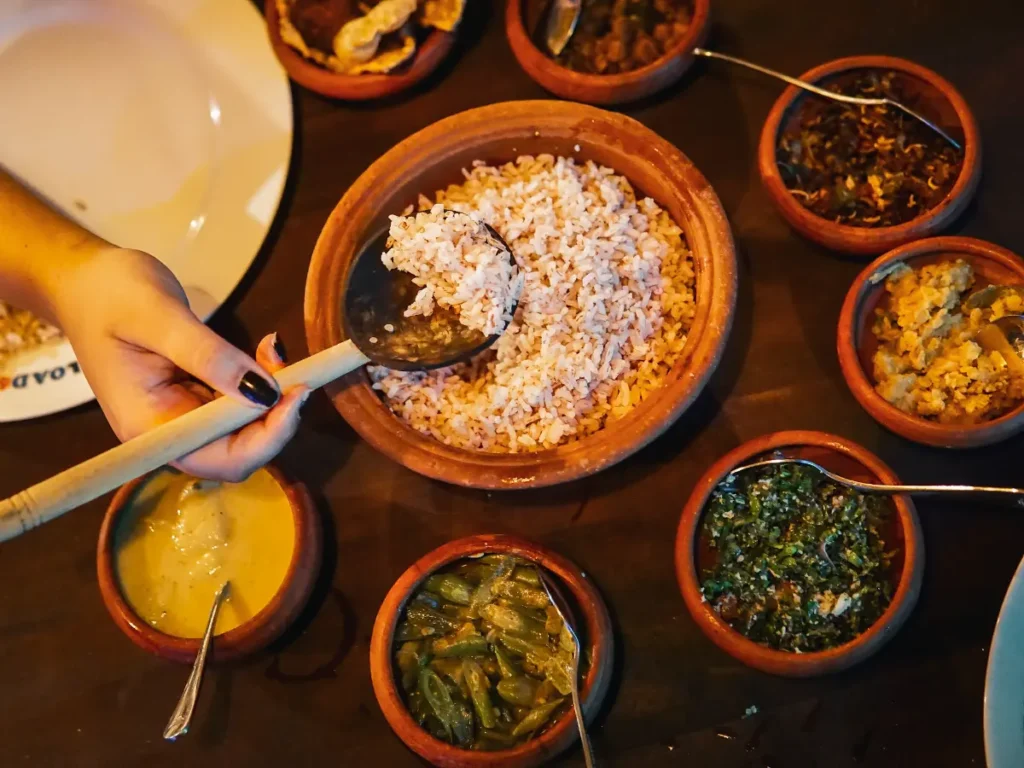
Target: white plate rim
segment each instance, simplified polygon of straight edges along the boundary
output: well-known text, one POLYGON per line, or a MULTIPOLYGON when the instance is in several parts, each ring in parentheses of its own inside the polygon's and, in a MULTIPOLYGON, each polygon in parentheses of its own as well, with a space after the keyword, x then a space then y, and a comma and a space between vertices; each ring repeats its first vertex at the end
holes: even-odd
MULTIPOLYGON (((993 708, 1000 705, 1000 684, 997 680, 997 668, 1001 665, 1000 658, 1006 652, 1012 653, 1011 640, 1002 631, 1009 620, 1007 617, 1013 609, 1024 615, 1024 558, 1021 559, 1003 599, 992 637, 986 669, 983 703, 983 725, 986 762, 989 768, 1017 768, 1024 763, 1024 688, 1018 688, 1015 697, 1018 708, 1018 732, 1020 749, 1015 754, 1020 759, 1014 763, 1008 759, 1013 756, 998 751, 994 731, 996 719, 993 708)), ((1021 663, 1024 668, 1024 658, 1021 663)))
MULTIPOLYGON (((253 238, 252 252, 237 260, 237 272, 217 286, 217 295, 212 305, 196 307, 198 316, 205 322, 231 299, 259 256, 278 219, 294 157, 295 110, 291 83, 272 50, 265 31, 265 22, 259 10, 248 0, 230 0, 235 14, 250 20, 240 26, 241 33, 252 31, 264 51, 266 62, 272 65, 277 90, 283 98, 276 107, 287 111, 287 123, 282 128, 280 140, 284 150, 281 160, 282 172, 269 178, 261 188, 262 201, 270 212, 262 226, 259 238, 253 238)), ((38 405, 27 412, 5 413, 0 408, 0 424, 38 419, 80 407, 96 400, 83 375, 74 391, 52 397, 44 396, 34 401, 38 405)), ((77 360, 70 343, 65 339, 58 343, 27 354, 25 361, 15 368, 4 372, 2 378, 34 375, 32 364, 47 365, 45 370, 64 374, 69 367, 77 366, 77 360)), ((186 12, 183 6, 175 7, 174 0, 144 0, 139 4, 155 15, 163 15, 171 26, 181 21, 174 15, 186 12)), ((211 26, 219 35, 237 34, 240 29, 224 30, 211 26)), ((200 7, 205 2, 222 3, 226 0, 199 0, 200 7)), ((195 41, 183 35, 183 41, 198 45, 195 41)), ((230 51, 230 45, 223 48, 230 51)))

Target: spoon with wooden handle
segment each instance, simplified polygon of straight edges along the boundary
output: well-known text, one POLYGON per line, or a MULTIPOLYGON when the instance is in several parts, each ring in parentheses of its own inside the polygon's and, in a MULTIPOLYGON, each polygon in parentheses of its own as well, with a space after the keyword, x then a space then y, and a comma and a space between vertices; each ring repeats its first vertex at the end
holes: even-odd
MULTIPOLYGON (((383 267, 380 256, 388 239, 386 229, 364 247, 349 270, 344 302, 345 323, 350 339, 279 370, 275 378, 282 392, 300 384, 315 390, 370 362, 390 368, 405 370, 425 370, 449 366, 469 359, 495 342, 499 335, 487 336, 460 323, 456 312, 438 306, 430 317, 405 317, 403 313, 419 290, 408 273, 383 267)), ((0 542, 6 541, 113 490, 135 478, 174 461, 260 418, 265 411, 223 396, 182 415, 0 502, 0 542)), ((509 259, 514 259, 505 241, 489 226, 481 224, 481 237, 505 250, 509 259)))

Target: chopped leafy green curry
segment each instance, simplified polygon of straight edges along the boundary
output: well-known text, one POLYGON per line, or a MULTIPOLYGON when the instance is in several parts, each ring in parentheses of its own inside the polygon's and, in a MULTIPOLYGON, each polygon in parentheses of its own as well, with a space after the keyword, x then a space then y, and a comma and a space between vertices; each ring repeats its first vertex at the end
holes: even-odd
POLYGON ((419 725, 435 737, 460 747, 475 750, 504 750, 527 741, 553 723, 569 706, 575 644, 543 587, 535 564, 506 554, 461 560, 431 575, 411 599, 395 635, 395 661, 406 705, 419 725))
POLYGON ((892 600, 891 564, 898 550, 888 550, 884 539, 894 512, 886 499, 864 495, 831 482, 812 469, 789 464, 727 476, 711 495, 701 527, 702 543, 709 555, 701 566, 702 596, 726 622, 748 638, 777 650, 807 652, 826 650, 852 640, 876 622, 892 600))

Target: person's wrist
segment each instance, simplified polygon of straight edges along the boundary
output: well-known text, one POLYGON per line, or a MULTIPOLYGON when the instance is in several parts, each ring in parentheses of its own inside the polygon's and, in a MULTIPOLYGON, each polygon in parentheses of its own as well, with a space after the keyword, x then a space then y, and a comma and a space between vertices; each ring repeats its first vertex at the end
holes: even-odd
POLYGON ((118 295, 119 277, 131 271, 125 268, 130 252, 97 238, 64 250, 49 268, 40 276, 39 289, 54 321, 66 331, 74 324, 75 318, 81 311, 97 311, 100 303, 123 301, 124 297, 118 295))

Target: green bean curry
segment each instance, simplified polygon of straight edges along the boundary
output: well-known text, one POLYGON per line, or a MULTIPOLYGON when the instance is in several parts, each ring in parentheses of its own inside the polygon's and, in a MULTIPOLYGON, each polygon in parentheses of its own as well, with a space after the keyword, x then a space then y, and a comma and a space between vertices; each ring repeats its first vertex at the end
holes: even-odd
MULTIPOLYGON (((811 212, 840 224, 867 228, 899 225, 918 217, 940 203, 949 193, 959 177, 965 154, 924 124, 893 106, 860 106, 809 95, 801 97, 793 117, 780 136, 775 156, 782 180, 795 199, 811 212)), ((853 96, 891 99, 918 109, 914 96, 897 73, 867 70, 858 74, 850 83, 828 85, 829 90, 853 96)))
POLYGON ((783 465, 727 477, 714 491, 707 506, 701 528, 698 557, 703 598, 734 629, 750 639, 774 649, 795 652, 821 651, 846 643, 869 628, 884 613, 893 596, 893 563, 899 549, 888 549, 883 537, 893 531, 895 514, 888 499, 865 495, 831 482, 813 468, 783 465))
POLYGON ((429 576, 410 600, 395 635, 394 655, 404 700, 413 718, 434 737, 462 748, 478 750, 505 750, 535 737, 571 706, 571 675, 574 647, 572 639, 543 587, 535 564, 509 555, 489 555, 459 561, 429 576))

